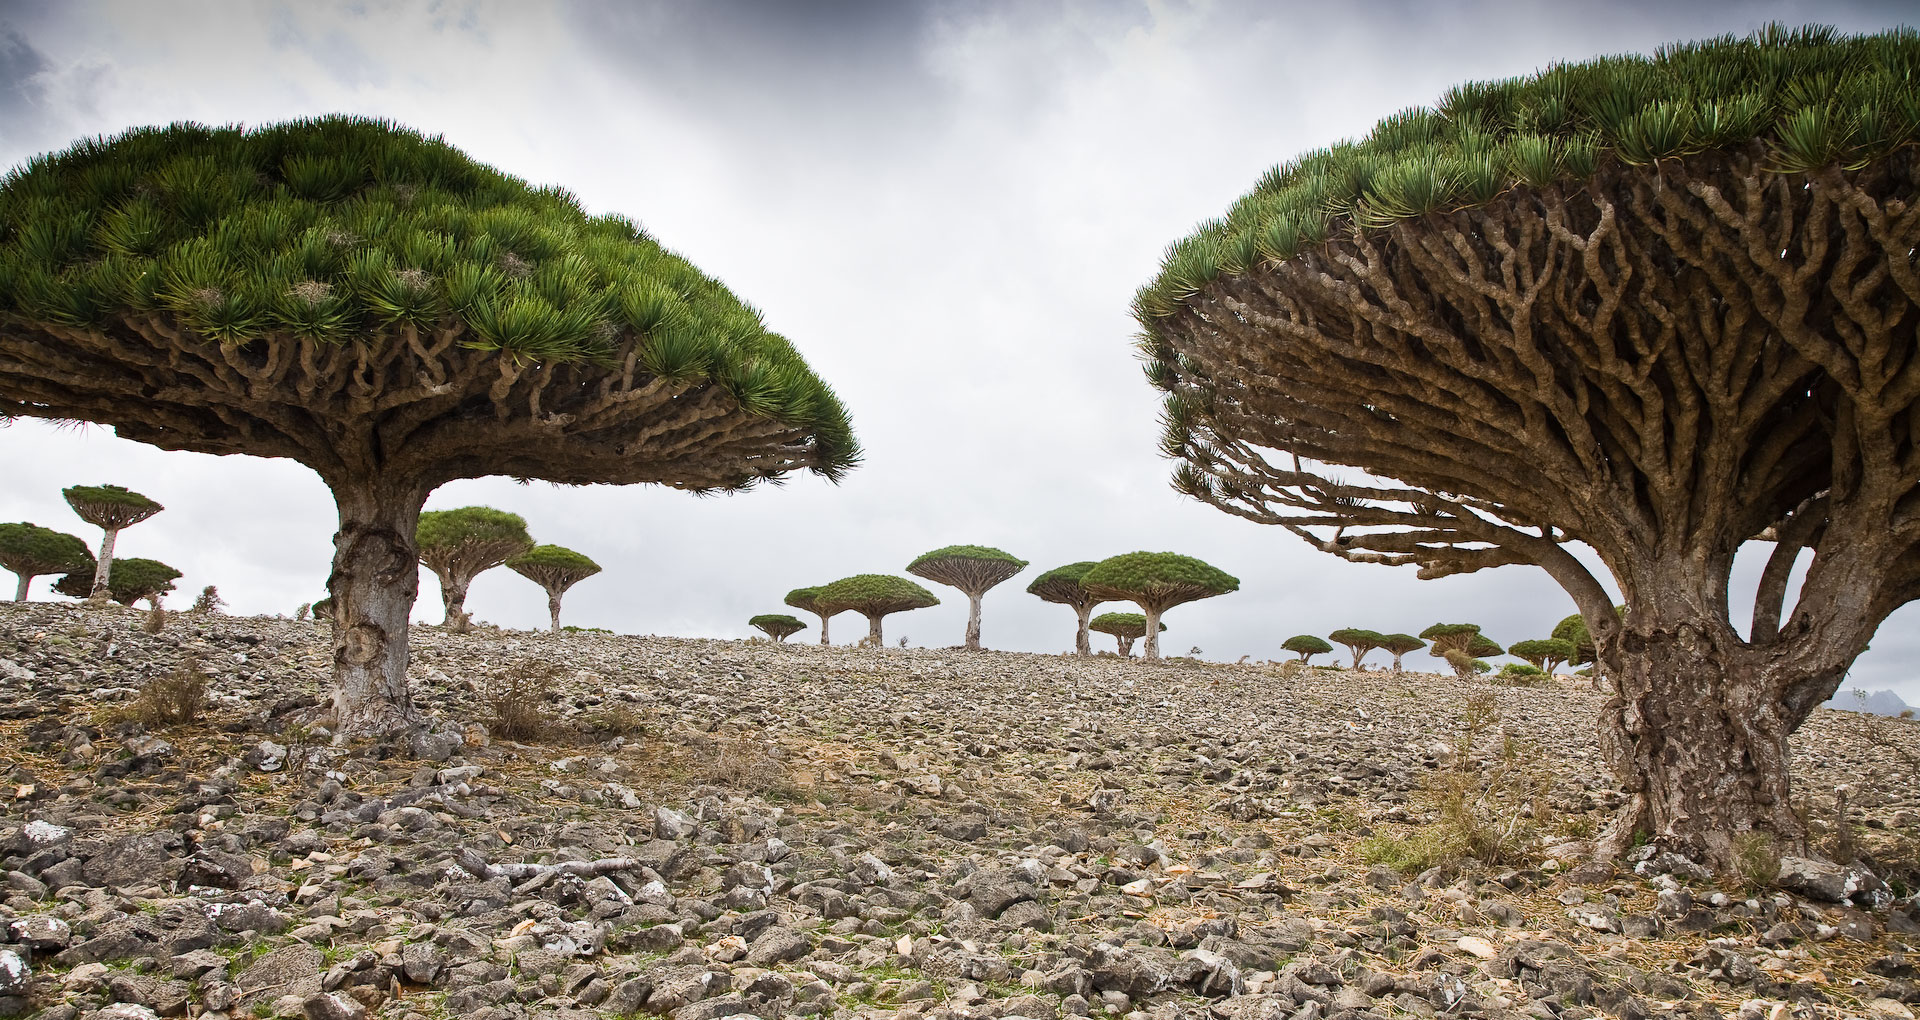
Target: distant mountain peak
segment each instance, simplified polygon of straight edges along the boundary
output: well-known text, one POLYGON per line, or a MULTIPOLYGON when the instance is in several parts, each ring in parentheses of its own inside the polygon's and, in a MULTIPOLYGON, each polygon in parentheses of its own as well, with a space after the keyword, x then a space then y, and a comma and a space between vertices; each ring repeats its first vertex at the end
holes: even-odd
POLYGON ((1841 690, 1824 705, 1829 708, 1896 717, 1913 709, 1892 690, 1882 690, 1869 693, 1857 688, 1841 690))

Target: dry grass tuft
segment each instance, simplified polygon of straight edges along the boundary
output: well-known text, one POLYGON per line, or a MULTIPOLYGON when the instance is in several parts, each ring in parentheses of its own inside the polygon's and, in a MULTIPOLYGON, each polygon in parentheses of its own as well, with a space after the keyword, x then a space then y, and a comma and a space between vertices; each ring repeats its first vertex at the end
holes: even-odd
POLYGON ((504 739, 523 742, 537 741, 547 736, 553 729, 554 721, 547 706, 553 695, 556 669, 549 664, 534 660, 523 660, 496 673, 487 679, 480 691, 481 704, 489 711, 487 725, 492 735, 504 739))
POLYGON ((197 658, 188 658, 170 674, 151 678, 141 686, 139 696, 132 706, 130 716, 150 728, 187 724, 197 721, 205 707, 209 677, 197 658))

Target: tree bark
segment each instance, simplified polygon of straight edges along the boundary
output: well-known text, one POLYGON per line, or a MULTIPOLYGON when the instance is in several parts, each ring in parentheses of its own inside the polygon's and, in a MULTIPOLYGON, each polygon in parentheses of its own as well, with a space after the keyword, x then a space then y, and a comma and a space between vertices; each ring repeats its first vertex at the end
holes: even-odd
POLYGON ((455 633, 467 633, 469 629, 467 615, 463 608, 471 578, 437 572, 440 583, 444 612, 443 626, 455 633))
POLYGON ((561 605, 563 592, 557 591, 549 591, 548 605, 551 619, 551 632, 557 635, 563 631, 560 621, 561 605))
POLYGON ((1160 658, 1158 636, 1160 628, 1159 622, 1161 611, 1157 608, 1143 607, 1146 624, 1144 639, 1145 643, 1142 656, 1143 660, 1156 660, 1160 658))
POLYGON ((885 647, 882 633, 882 621, 885 614, 868 614, 869 628, 868 642, 874 647, 885 647))
POLYGON ((820 645, 826 645, 830 644, 828 623, 830 618, 827 614, 821 613, 818 615, 821 622, 821 628, 820 645))
POLYGON ((971 651, 980 651, 981 621, 981 607, 982 593, 968 592, 969 600, 969 614, 966 632, 966 648, 971 651))
MULTIPOLYGON (((1804 843, 1804 827, 1789 801, 1788 738, 1804 716, 1788 708, 1767 664, 1742 650, 1738 637, 1686 622, 1653 628, 1634 620, 1631 606, 1612 669, 1614 695, 1600 712, 1600 742, 1603 753, 1629 793, 1629 801, 1600 840, 1599 857, 1616 858, 1642 833, 1658 845, 1721 868, 1733 861, 1736 838, 1753 830, 1772 836, 1782 848, 1804 843)), ((1795 667, 1790 674, 1804 679, 1804 668, 1795 667)), ((1836 688, 1843 666, 1832 677, 1836 688)))
POLYGON ((119 528, 103 528, 103 539, 96 562, 96 571, 90 591, 89 600, 101 600, 108 590, 111 565, 119 528))
POLYGON ((1089 626, 1090 617, 1094 606, 1090 604, 1075 606, 1077 617, 1077 626, 1075 644, 1075 654, 1084 657, 1092 655, 1089 626))
POLYGON ((17 602, 23 602, 27 601, 31 581, 35 575, 29 574, 20 574, 18 578, 15 600, 17 602))
POLYGON ((395 481, 378 480, 334 486, 340 519, 333 569, 327 585, 333 604, 334 712, 338 731, 349 736, 380 735, 407 728, 419 720, 407 688, 408 620, 418 591, 418 551, 414 540, 419 513, 426 497, 426 486, 395 481))
POLYGON ((1131 657, 1131 650, 1135 639, 1119 635, 1115 635, 1121 657, 1131 657))

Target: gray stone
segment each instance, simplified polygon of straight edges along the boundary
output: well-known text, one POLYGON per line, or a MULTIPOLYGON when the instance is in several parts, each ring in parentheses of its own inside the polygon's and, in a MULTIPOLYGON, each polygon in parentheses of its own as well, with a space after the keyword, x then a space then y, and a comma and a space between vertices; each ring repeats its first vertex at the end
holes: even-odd
POLYGON ((983 917, 996 918, 1013 904, 1034 899, 1037 894, 1035 888, 1022 873, 1009 868, 981 872, 973 875, 967 899, 983 917))
POLYGON ((321 978, 326 966, 322 954, 310 946, 298 945, 273 951, 255 961, 236 977, 235 982, 243 996, 250 998, 276 998, 282 996, 298 996, 302 999, 321 992, 321 978))
POLYGON ((302 1003, 302 1011, 307 1020, 367 1020, 368 1014, 366 1008, 350 997, 337 993, 309 995, 302 1003))
POLYGON ((654 836, 659 839, 676 841, 694 836, 699 828, 697 821, 687 814, 663 806, 655 808, 654 817, 654 836))
POLYGON ((182 847, 182 838, 171 832, 134 834, 114 841, 86 861, 85 872, 87 879, 94 885, 124 887, 167 883, 183 871, 184 864, 175 857, 182 847))
POLYGON ((773 927, 752 942, 748 952, 747 961, 755 967, 767 968, 804 957, 813 949, 807 935, 789 928, 773 927))
POLYGON ((25 995, 31 980, 32 971, 25 958, 18 952, 10 948, 0 948, 0 996, 25 995))
POLYGON ((437 984, 447 967, 448 955, 432 943, 411 943, 402 947, 401 954, 403 972, 409 981, 430 986, 437 984))

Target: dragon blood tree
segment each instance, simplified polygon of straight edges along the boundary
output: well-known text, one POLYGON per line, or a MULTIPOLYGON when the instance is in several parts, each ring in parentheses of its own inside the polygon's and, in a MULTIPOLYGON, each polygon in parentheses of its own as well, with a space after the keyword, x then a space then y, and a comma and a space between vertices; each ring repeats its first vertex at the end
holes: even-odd
POLYGON ((1788 796, 1787 737, 1832 693, 1885 617, 1920 594, 1920 445, 1912 441, 1920 402, 1920 280, 1913 259, 1920 235, 1920 34, 1908 27, 1866 37, 1773 26, 1746 38, 1726 37, 1453 88, 1437 106, 1388 117, 1362 141, 1308 154, 1271 172, 1226 214, 1177 244, 1135 303, 1149 378, 1166 393, 1164 451, 1179 462, 1176 487, 1224 511, 1285 528, 1345 560, 1415 566, 1429 578, 1518 563, 1542 567, 1575 599, 1615 694, 1600 716, 1603 753, 1632 795, 1597 847, 1612 858, 1643 832, 1661 846, 1725 865, 1738 835, 1754 830, 1796 843, 1804 828, 1788 796), (1745 636, 1734 624, 1727 582, 1737 551, 1751 541, 1772 546, 1745 636), (1617 619, 1603 582, 1567 548, 1591 548, 1623 595, 1628 614, 1617 619), (1806 553, 1804 585, 1788 613, 1788 575, 1806 553))
POLYGON ((890 575, 862 574, 841 579, 821 588, 817 596, 818 611, 824 616, 850 610, 859 613, 869 620, 869 632, 866 643, 874 647, 883 647, 882 619, 889 614, 939 605, 940 600, 925 588, 904 578, 890 575))
POLYGON ((160 448, 292 458, 314 469, 334 492, 340 515, 332 572, 335 727, 347 736, 404 729, 419 720, 405 684, 408 615, 418 590, 416 522, 427 494, 451 480, 499 474, 566 484, 658 483, 698 492, 733 491, 804 468, 837 480, 859 457, 844 408, 785 339, 769 331, 756 311, 622 217, 588 216, 564 189, 532 187, 475 161, 443 142, 381 121, 330 117, 248 129, 179 125, 134 130, 33 159, 0 182, 0 415, 98 422, 160 448))
POLYGON ((786 605, 814 614, 819 617, 821 624, 821 634, 820 643, 824 645, 829 644, 829 622, 831 617, 842 610, 829 611, 821 606, 819 599, 822 586, 796 588, 788 593, 783 600, 786 605))
POLYGON ((1331 652, 1333 646, 1324 639, 1314 635, 1296 635, 1287 639, 1281 646, 1284 650, 1298 654, 1300 663, 1307 663, 1312 656, 1331 652))
POLYGON ((776 642, 784 642, 790 636, 804 629, 806 625, 795 617, 784 614, 763 614, 751 617, 748 622, 750 626, 760 630, 776 642))
POLYGON ((1572 643, 1564 640, 1551 638, 1525 640, 1511 644, 1506 653, 1523 660, 1542 672, 1549 675, 1575 655, 1575 648, 1572 643))
POLYGON ((472 506, 440 511, 420 512, 414 533, 419 561, 433 571, 440 583, 445 616, 443 625, 459 634, 468 631, 470 617, 463 605, 474 577, 534 548, 535 543, 528 533, 524 519, 518 515, 488 507, 472 506))
POLYGON ((108 575, 118 534, 122 529, 145 520, 165 509, 160 503, 123 487, 109 484, 96 486, 73 486, 62 490, 63 496, 78 517, 104 530, 99 554, 95 558, 95 572, 88 597, 95 593, 104 594, 108 586, 108 575))
POLYGON ((965 647, 969 650, 980 650, 981 616, 981 599, 987 591, 1023 570, 1029 563, 996 548, 968 545, 955 545, 925 553, 913 560, 906 569, 908 573, 960 589, 969 599, 969 613, 965 636, 965 647))
MULTIPOLYGON (((1094 617, 1089 624, 1089 629, 1114 636, 1116 640, 1118 655, 1129 658, 1135 640, 1146 634, 1147 625, 1145 615, 1137 613, 1111 612, 1094 617)), ((1161 624, 1158 632, 1165 632, 1166 626, 1161 624)))
POLYGON ((547 544, 537 545, 523 553, 505 560, 505 566, 541 586, 547 592, 552 634, 561 634, 560 614, 563 594, 575 584, 600 572, 602 568, 587 556, 560 546, 547 544))
POLYGON ((55 583, 54 591, 77 598, 89 598, 102 590, 114 602, 130 607, 144 598, 156 610, 160 608, 161 599, 175 588, 173 582, 182 576, 180 571, 157 560, 137 557, 114 559, 106 589, 92 588, 92 577, 84 573, 70 573, 55 583))
POLYGON ((1383 635, 1379 647, 1393 656, 1392 668, 1395 674, 1403 673, 1403 658, 1405 654, 1426 647, 1426 642, 1418 637, 1402 633, 1383 635))
POLYGON ((1100 562, 1081 579, 1088 591, 1106 601, 1132 601, 1142 609, 1145 620, 1143 659, 1159 659, 1158 639, 1160 615, 1174 606, 1239 590, 1239 580, 1195 558, 1173 553, 1135 552, 1114 556, 1100 562))
POLYGON ((45 574, 93 573, 93 557, 82 540, 74 536, 24 522, 0 524, 0 566, 18 576, 15 601, 26 601, 32 579, 45 574))
POLYGON ((1066 605, 1074 609, 1077 619, 1075 649, 1076 655, 1087 656, 1092 654, 1089 633, 1089 619, 1093 609, 1104 601, 1088 591, 1082 582, 1086 574, 1097 564, 1093 561, 1082 561, 1055 568, 1040 575, 1027 588, 1028 592, 1045 601, 1066 605))
POLYGON ((1353 669, 1357 670, 1361 669, 1363 657, 1369 652, 1381 647, 1386 636, 1371 630, 1359 628, 1343 628, 1328 634, 1329 639, 1347 648, 1352 655, 1353 669))

